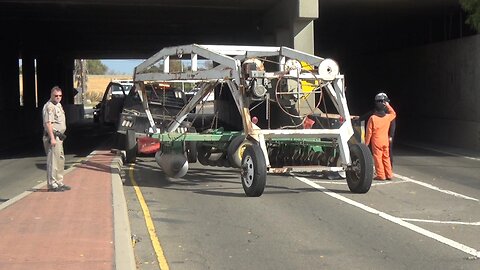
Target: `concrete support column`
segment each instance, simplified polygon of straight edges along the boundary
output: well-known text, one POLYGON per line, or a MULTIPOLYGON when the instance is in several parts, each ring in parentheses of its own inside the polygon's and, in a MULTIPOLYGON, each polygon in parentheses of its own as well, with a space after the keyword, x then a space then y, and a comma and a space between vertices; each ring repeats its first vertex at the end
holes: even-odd
POLYGON ((54 70, 56 69, 56 64, 51 57, 40 56, 42 57, 37 58, 37 84, 38 104, 40 108, 49 100, 50 96, 50 91, 53 86, 58 84, 58 80, 55 78, 55 74, 54 70))
POLYGON ((63 58, 62 66, 63 66, 62 70, 62 74, 64 83, 64 87, 62 88, 65 96, 65 102, 69 104, 74 104, 74 80, 73 76, 74 70, 74 59, 69 57, 64 57, 66 58, 63 58))
POLYGON ((68 57, 46 56, 42 56, 37 59, 38 102, 41 107, 50 97, 50 91, 53 86, 58 85, 63 91, 63 104, 73 104, 73 59, 68 57))
POLYGON ((31 56, 27 54, 24 54, 22 60, 22 71, 23 77, 22 75, 23 85, 23 104, 26 109, 31 109, 36 107, 36 95, 35 91, 36 85, 35 76, 35 59, 31 56))
POLYGON ((0 62, 0 110, 7 110, 18 109, 20 106, 19 81, 19 71, 18 54, 15 49, 4 49, 0 53, 0 59, 3 59, 0 62))
POLYGON ((314 53, 314 26, 313 21, 318 18, 319 10, 319 0, 282 0, 266 14, 263 24, 266 36, 270 36, 269 33, 274 33, 275 41, 275 45, 291 47, 295 49, 309 53, 314 53))
MULTIPOLYGON (((268 13, 264 20, 264 27, 266 32, 272 31, 276 37, 275 45, 280 46, 286 46, 301 51, 312 54, 314 54, 314 20, 318 18, 319 12, 319 0, 282 0, 268 13)), ((300 108, 300 113, 307 113, 311 112, 311 108, 309 104, 315 104, 315 98, 313 94, 308 98, 308 103, 304 103, 300 108)))
POLYGON ((40 109, 50 97, 50 91, 53 86, 58 85, 63 91, 62 104, 66 114, 67 124, 71 124, 83 118, 84 111, 83 110, 83 104, 79 105, 74 105, 74 89, 73 80, 74 60, 73 58, 60 55, 61 56, 42 56, 37 59, 37 63, 38 101, 40 109))
MULTIPOLYGON (((0 122, 6 131, 14 130, 18 132, 22 131, 20 128, 24 118, 20 107, 19 78, 19 74, 18 49, 6 46, 0 50, 0 112, 2 116, 0 122)), ((3 144, 3 148, 7 148, 11 140, 19 136, 14 132, 0 132, 0 140, 3 144)))
POLYGON ((302 51, 307 53, 314 54, 314 24, 313 20, 297 20, 294 24, 294 49, 302 51))

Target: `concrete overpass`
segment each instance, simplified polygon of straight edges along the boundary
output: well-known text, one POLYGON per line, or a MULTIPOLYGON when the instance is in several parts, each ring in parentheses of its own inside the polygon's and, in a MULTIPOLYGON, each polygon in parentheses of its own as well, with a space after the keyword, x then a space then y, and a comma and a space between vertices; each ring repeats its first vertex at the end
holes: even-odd
MULTIPOLYGON (((476 104, 480 101, 479 68, 480 60, 480 39, 464 22, 465 16, 456 0, 425 0, 421 1, 403 0, 254 0, 233 1, 211 0, 132 0, 74 0, 64 1, 42 0, 22 0, 16 1, 0 0, 0 22, 2 33, 0 49, 0 110, 4 116, 2 124, 22 132, 41 130, 39 110, 35 106, 35 77, 34 59, 37 64, 38 104, 43 104, 48 98, 50 86, 57 84, 66 90, 66 102, 73 103, 72 87, 73 58, 146 58, 165 46, 193 43, 217 44, 284 45, 337 60, 346 76, 352 113, 360 114, 370 108, 374 94, 382 89, 390 95, 399 115, 398 135, 406 139, 427 140, 480 150, 480 112, 476 104), (19 106, 18 59, 23 59, 24 106, 19 106)), ((16 137, 8 132, 0 136, 3 140, 16 137)))

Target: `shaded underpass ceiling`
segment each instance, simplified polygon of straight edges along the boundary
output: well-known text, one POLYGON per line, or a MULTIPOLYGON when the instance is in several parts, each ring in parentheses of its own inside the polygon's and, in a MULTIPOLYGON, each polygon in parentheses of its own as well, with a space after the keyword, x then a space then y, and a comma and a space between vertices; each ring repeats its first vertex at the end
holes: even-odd
POLYGON ((220 1, 87 1, 63 1, 61 5, 56 1, 0 1, 0 23, 4 28, 13 42, 18 42, 23 50, 36 51, 40 53, 47 48, 54 48, 58 51, 71 51, 74 56, 91 57, 145 57, 165 46, 169 45, 191 43, 254 43, 261 44, 260 25, 262 15, 276 0, 263 1, 250 5, 241 5, 241 1, 228 1, 228 5, 220 1))
MULTIPOLYGON (((64 53, 76 58, 145 58, 165 46, 193 43, 226 44, 243 44, 256 45, 263 44, 263 33, 262 18, 279 0, 165 0, 161 1, 149 0, 120 0, 18 1, 8 1, 0 0, 0 23, 4 37, 9 37, 8 43, 0 46, 19 47, 21 52, 29 52, 36 55, 52 50, 58 53, 64 53)), ((316 49, 334 54, 345 54, 356 50, 362 52, 397 46, 405 46, 417 42, 426 42, 456 36, 450 33, 462 31, 463 16, 457 0, 319 0, 320 16, 315 25, 316 49)))

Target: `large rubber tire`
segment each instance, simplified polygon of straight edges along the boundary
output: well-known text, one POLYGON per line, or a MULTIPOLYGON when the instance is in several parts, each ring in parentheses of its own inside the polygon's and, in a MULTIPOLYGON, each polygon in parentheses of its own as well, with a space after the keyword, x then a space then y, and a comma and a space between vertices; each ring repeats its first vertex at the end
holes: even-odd
POLYGON ((197 159, 199 163, 205 166, 209 166, 209 160, 211 153, 210 154, 211 147, 203 144, 201 143, 197 143, 196 147, 197 149, 197 159))
POLYGON ((126 138, 125 148, 126 153, 125 160, 128 163, 135 163, 137 154, 137 147, 138 149, 135 133, 135 131, 131 129, 126 130, 126 134, 125 138, 126 138))
POLYGON ((249 197, 258 197, 262 195, 266 184, 266 180, 267 170, 265 158, 263 153, 260 147, 256 144, 247 144, 244 151, 241 166, 241 178, 242 184, 245 194, 249 197))
POLYGON ((230 142, 230 143, 227 148, 227 157, 231 167, 237 168, 241 167, 244 148, 246 144, 250 145, 251 141, 245 140, 245 135, 240 135, 236 137, 230 142))
POLYGON ((197 142, 195 141, 186 141, 185 143, 185 147, 187 159, 189 163, 196 163, 197 161, 198 154, 197 149, 197 142))
POLYGON ((240 135, 234 138, 233 138, 227 148, 227 153, 228 159, 232 167, 239 168, 240 168, 241 164, 241 160, 242 158, 238 153, 238 149, 241 144, 245 139, 245 135, 240 135))
POLYGON ((346 175, 348 186, 351 192, 356 193, 364 193, 368 192, 371 186, 373 177, 373 159, 370 151, 368 147, 364 144, 360 143, 361 144, 354 144, 350 146, 350 152, 352 163, 352 167, 347 170, 346 175))
MULTIPOLYGON (((185 141, 185 150, 188 162, 191 163, 196 163, 198 159, 197 142, 198 141, 185 141)), ((195 127, 189 127, 188 130, 189 133, 196 133, 196 131, 195 127)))

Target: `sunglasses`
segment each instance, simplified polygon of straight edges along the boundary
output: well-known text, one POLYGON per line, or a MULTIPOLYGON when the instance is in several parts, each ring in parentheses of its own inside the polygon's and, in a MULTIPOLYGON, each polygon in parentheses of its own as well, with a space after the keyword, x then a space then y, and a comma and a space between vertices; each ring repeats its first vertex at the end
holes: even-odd
POLYGON ((62 95, 55 95, 55 97, 62 97, 62 95))

